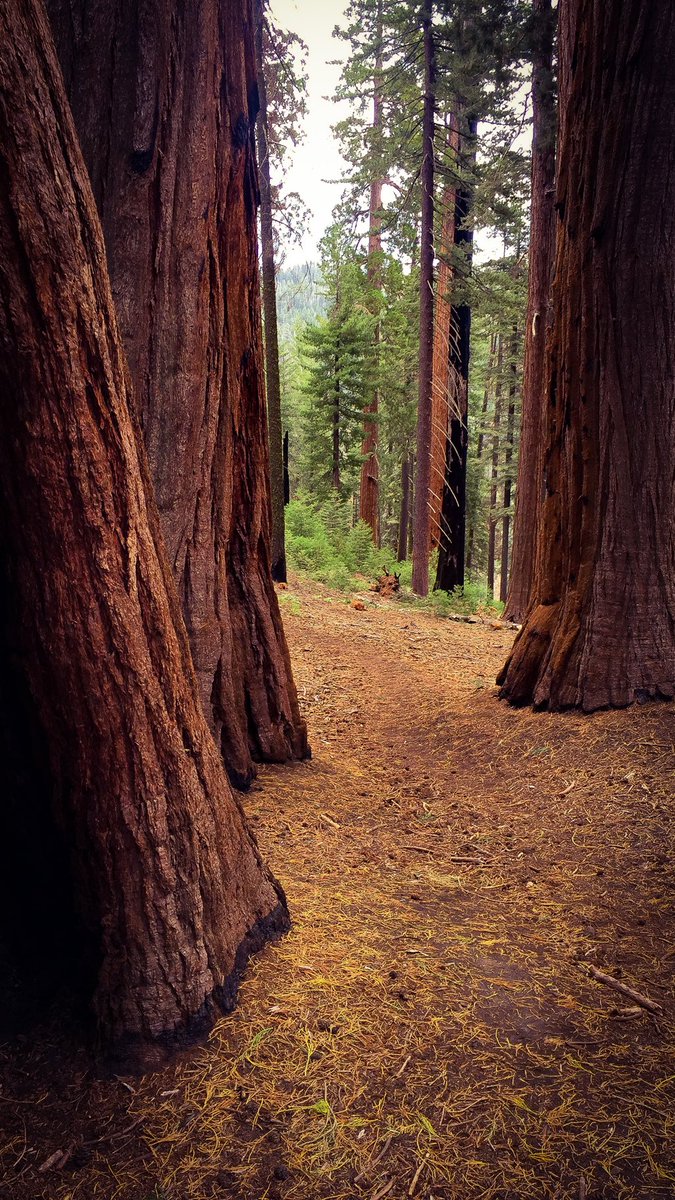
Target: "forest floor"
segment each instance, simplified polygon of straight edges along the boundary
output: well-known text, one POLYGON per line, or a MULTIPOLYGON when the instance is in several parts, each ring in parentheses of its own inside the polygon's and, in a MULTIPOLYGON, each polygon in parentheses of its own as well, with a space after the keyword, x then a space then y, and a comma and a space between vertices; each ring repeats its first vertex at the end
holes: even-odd
POLYGON ((451 1200, 633 1200, 675 1196, 675 923, 672 842, 675 777, 673 706, 657 705, 587 717, 515 711, 497 700, 493 682, 514 634, 485 624, 457 624, 391 601, 371 602, 360 612, 326 588, 295 580, 281 598, 300 696, 310 726, 313 760, 290 767, 265 767, 245 803, 264 852, 287 891, 295 927, 283 941, 267 949, 249 966, 236 1012, 218 1024, 207 1045, 147 1079, 98 1079, 85 1051, 53 1025, 0 1048, 0 1195, 13 1200, 208 1200, 231 1197, 235 1200, 451 1200), (656 1017, 589 976, 589 965, 610 973, 663 1006, 656 1017))

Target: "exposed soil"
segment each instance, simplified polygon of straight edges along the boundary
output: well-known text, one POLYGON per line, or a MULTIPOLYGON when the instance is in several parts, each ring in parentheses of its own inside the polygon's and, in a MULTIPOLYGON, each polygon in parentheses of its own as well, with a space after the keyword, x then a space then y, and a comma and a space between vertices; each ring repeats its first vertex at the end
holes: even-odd
POLYGON ((646 1200, 675 1196, 675 933, 672 841, 675 759, 672 704, 583 717, 514 710, 497 700, 492 682, 514 635, 507 630, 449 622, 370 595, 361 612, 325 589, 296 581, 281 600, 314 753, 312 762, 263 770, 246 803, 265 853, 288 893, 295 929, 251 964, 235 1015, 221 1021, 207 1044, 161 1075, 102 1081, 62 1017, 0 1048, 1 1196, 16 1200, 212 1200, 337 1200, 363 1196, 375 1200, 514 1200, 526 1197, 646 1200), (586 975, 583 963, 607 971, 663 1006, 657 1018, 586 975))

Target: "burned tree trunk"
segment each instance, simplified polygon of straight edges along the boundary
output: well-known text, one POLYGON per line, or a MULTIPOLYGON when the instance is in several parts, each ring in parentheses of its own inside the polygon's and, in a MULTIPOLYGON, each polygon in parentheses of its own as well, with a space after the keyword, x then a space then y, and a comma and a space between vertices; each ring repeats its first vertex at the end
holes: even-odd
POLYGON ((545 496, 533 600, 501 679, 503 697, 549 709, 619 707, 638 699, 675 695, 675 545, 672 516, 675 504, 675 411, 671 351, 675 336, 675 71, 675 9, 668 0, 609 0, 601 6, 589 0, 567 0, 560 8, 560 141, 557 193, 558 232, 552 330, 547 366, 545 496))
MULTIPOLYGON (((467 463, 468 455, 468 410, 471 310, 469 301, 465 298, 452 306, 449 346, 450 370, 450 408, 441 514, 442 539, 440 543, 435 588, 450 591, 464 586, 465 568, 467 463)), ((477 122, 473 117, 465 118, 465 132, 459 141, 465 177, 456 192, 455 245, 458 258, 456 277, 467 281, 471 268, 473 233, 469 221, 473 199, 473 181, 471 177, 475 166, 477 122)))
POLYGON ((556 17, 550 0, 533 0, 535 38, 532 63, 532 147, 529 269, 522 407, 522 421, 511 573, 505 614, 509 619, 521 622, 529 603, 534 577, 537 534, 540 522, 544 490, 543 475, 543 446, 545 411, 546 332, 549 324, 551 279, 555 253, 555 213, 554 206, 556 101, 552 68, 556 17))
POLYGON ((428 594, 430 524, 429 501, 431 462, 432 374, 434 304, 433 285, 434 239, 434 141, 436 62, 432 24, 433 0, 424 0, 422 11, 425 80, 423 128, 423 155, 421 171, 422 209, 420 248, 420 306, 419 399, 417 427, 417 476, 415 482, 412 586, 415 593, 423 597, 428 594))
MULTIPOLYGON (((361 466, 359 516, 371 527, 374 544, 380 546, 379 492, 379 466, 378 453, 379 431, 377 420, 379 405, 379 383, 376 383, 369 403, 365 411, 366 415, 362 453, 364 460, 361 466)), ((374 292, 382 287, 382 181, 381 162, 376 162, 375 174, 370 187, 368 257, 368 284, 374 292)), ((373 88, 373 141, 377 155, 381 154, 382 122, 382 55, 383 19, 382 0, 378 0, 377 13, 377 41, 373 88)), ((381 335, 379 318, 375 323, 374 340, 376 359, 379 354, 381 335)), ((379 311, 379 296, 373 301, 379 311)))
MULTIPOLYGON (((94 1007, 102 1037, 124 1062, 152 1066, 175 1044, 204 1032, 218 1009, 233 1006, 239 972, 249 952, 288 926, 284 895, 265 867, 227 782, 202 709, 172 573, 166 558, 140 431, 131 411, 129 378, 113 307, 100 225, 41 0, 0 0, 0 408, 0 543, 7 593, 3 597, 1 644, 11 649, 13 671, 24 680, 38 745, 45 747, 51 806, 63 842, 52 872, 67 878, 80 926, 70 932, 87 942, 95 975, 94 1007)), ((41 820, 44 795, 24 788, 28 820, 41 820)), ((46 910, 54 898, 40 875, 30 878, 46 910)), ((3 727, 17 718, 11 702, 2 713, 3 727)))
POLYGON ((265 374, 268 420, 271 511, 271 577, 278 582, 285 582, 287 577, 285 543, 283 434, 281 408, 281 392, 276 295, 276 281, 271 178, 268 139, 267 91, 264 70, 264 0, 255 0, 256 32, 256 67, 260 108, 256 128, 260 190, 260 226, 265 355, 265 374))
POLYGON ((256 228, 257 189, 253 135, 257 108, 251 2, 200 0, 189 8, 175 0, 158 7, 143 0, 111 0, 110 4, 48 0, 65 81, 103 226, 114 299, 142 423, 168 552, 177 580, 204 709, 233 781, 245 787, 253 773, 252 760, 298 757, 306 753, 306 731, 301 720, 270 569, 270 511, 256 228))

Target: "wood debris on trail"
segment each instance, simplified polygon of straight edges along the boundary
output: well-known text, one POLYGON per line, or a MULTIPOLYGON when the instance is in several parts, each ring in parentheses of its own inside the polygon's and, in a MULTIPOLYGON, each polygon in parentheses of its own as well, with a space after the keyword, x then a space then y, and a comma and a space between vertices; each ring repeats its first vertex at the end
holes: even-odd
POLYGON ((264 769, 244 803, 265 856, 287 891, 294 924, 291 934, 261 955, 246 972, 237 1012, 217 1025, 207 1044, 171 1069, 143 1080, 97 1079, 81 1048, 65 1062, 54 1030, 38 1033, 17 1058, 6 1045, 0 1097, 6 1136, 0 1159, 11 1200, 216 1200, 376 1200, 540 1200, 584 1195, 611 1200, 657 1200, 675 1195, 675 1014, 672 834, 675 781, 672 705, 648 706, 592 716, 537 714, 497 702, 493 680, 514 635, 507 629, 447 622, 389 600, 355 612, 344 599, 316 585, 294 582, 281 599, 303 711, 309 720, 313 761, 264 769), (617 1011, 617 993, 597 981, 604 972, 659 1008, 658 1014, 617 1011))

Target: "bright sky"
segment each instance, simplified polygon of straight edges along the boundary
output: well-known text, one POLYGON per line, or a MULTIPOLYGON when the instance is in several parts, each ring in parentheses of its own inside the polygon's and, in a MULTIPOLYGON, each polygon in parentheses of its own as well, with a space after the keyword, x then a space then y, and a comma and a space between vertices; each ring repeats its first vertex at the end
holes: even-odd
POLYGON ((313 217, 301 247, 294 246, 287 252, 286 263, 290 265, 318 259, 317 244, 331 220, 331 213, 340 196, 341 186, 324 181, 338 179, 344 166, 331 132, 331 125, 344 115, 345 108, 336 106, 330 99, 339 79, 340 67, 327 65, 331 60, 344 57, 346 44, 331 37, 336 24, 346 25, 344 14, 347 0, 271 0, 270 9, 279 26, 297 32, 308 45, 308 114, 306 120, 306 138, 296 151, 294 163, 284 182, 287 189, 297 191, 311 210, 313 217))

